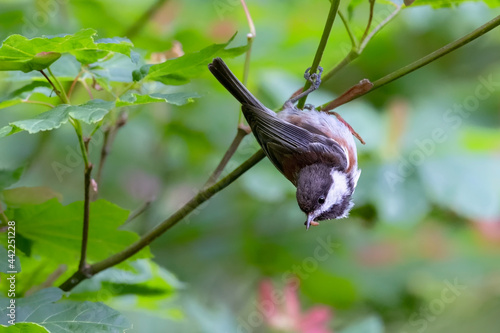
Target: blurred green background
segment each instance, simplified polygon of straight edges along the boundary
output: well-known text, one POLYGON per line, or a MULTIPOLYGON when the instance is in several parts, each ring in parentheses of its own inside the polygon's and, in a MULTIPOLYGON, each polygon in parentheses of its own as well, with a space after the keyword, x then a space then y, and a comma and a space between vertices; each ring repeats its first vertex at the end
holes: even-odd
MULTIPOLYGON (((496 30, 433 63, 337 110, 368 143, 358 146, 362 174, 354 197, 355 207, 348 219, 324 222, 305 233, 302 214, 295 201, 295 188, 265 159, 151 245, 156 262, 183 282, 170 295, 158 297, 121 296, 105 300, 110 306, 123 312, 134 325, 132 332, 272 332, 265 324, 247 326, 257 308, 259 284, 270 277, 278 290, 282 290, 291 272, 300 278, 298 295, 303 311, 323 303, 335 313, 329 322, 330 330, 350 332, 468 332, 500 332, 500 33, 496 30), (318 258, 315 249, 325 243, 333 244, 327 257, 318 258), (356 331, 351 325, 368 325, 356 331)), ((127 124, 118 134, 100 184, 101 197, 132 211, 154 197, 150 208, 130 225, 141 234, 167 217, 194 195, 212 172, 236 133, 239 105, 206 70, 202 77, 170 91, 197 91, 203 97, 183 107, 161 104, 130 109, 127 124)), ((108 0, 4 0, 0 2, 0 39, 17 32, 28 37, 75 32, 82 28, 95 28, 101 37, 127 36, 143 54, 167 51, 177 40, 185 52, 193 52, 214 43, 225 42, 238 30, 232 46, 245 45, 248 28, 243 9, 237 0, 165 0, 139 29, 133 26, 156 1, 108 0)), ((247 0, 257 31, 252 51, 249 87, 269 108, 277 108, 303 83, 302 74, 311 63, 322 31, 329 4, 327 0, 299 1, 247 0)), ((375 80, 466 34, 500 13, 482 2, 465 2, 459 6, 439 9, 423 6, 405 9, 371 41, 361 56, 307 100, 316 105, 327 102, 363 78, 375 80)), ((62 194, 64 205, 82 199, 82 172, 78 169, 59 178, 52 167, 54 161, 65 161, 69 150, 77 151, 77 139, 68 125, 54 132, 34 135, 22 133, 0 140, 0 167, 8 168, 29 164, 17 186, 47 186, 62 194)), ((351 49, 343 24, 337 18, 321 65, 329 70, 351 49)), ((0 125, 37 114, 44 108, 22 105, 0 111, 0 125)), ((368 13, 368 1, 364 1, 352 12, 351 25, 358 37, 362 35, 368 13)), ((247 136, 228 167, 229 171, 258 149, 254 137, 247 136)), ((22 85, 20 79, 2 71, 0 88, 7 93, 22 85)), ((394 7, 386 4, 375 5, 375 24, 383 20, 394 7)), ((244 56, 226 60, 231 69, 241 78, 244 56)), ((98 160, 100 146, 91 151, 91 160, 98 160)), ((84 97, 87 92, 80 88, 75 93, 84 97)), ((342 1, 344 12, 349 1, 342 1)))

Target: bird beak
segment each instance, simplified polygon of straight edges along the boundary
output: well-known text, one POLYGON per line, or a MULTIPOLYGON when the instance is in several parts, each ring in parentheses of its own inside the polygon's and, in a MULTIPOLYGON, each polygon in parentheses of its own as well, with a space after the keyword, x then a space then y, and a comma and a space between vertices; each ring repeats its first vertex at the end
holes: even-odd
POLYGON ((307 216, 307 220, 305 224, 306 226, 306 230, 308 230, 315 217, 314 217, 313 213, 309 213, 307 216))

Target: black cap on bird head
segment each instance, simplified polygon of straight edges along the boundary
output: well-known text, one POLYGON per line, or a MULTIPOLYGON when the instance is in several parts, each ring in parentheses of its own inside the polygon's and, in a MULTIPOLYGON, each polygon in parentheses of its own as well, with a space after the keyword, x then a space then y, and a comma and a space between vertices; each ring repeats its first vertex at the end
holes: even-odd
POLYGON ((354 181, 348 174, 326 164, 319 163, 307 166, 301 169, 298 176, 296 197, 299 207, 307 214, 306 229, 315 221, 342 218, 347 216, 353 205, 351 202, 351 197, 354 190, 354 181))

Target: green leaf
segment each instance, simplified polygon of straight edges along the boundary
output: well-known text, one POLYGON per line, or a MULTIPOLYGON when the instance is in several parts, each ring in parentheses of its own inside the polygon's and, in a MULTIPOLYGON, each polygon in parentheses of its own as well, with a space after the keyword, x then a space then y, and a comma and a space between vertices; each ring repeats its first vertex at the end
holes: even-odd
POLYGON ((10 135, 24 130, 32 134, 42 131, 57 129, 63 124, 67 123, 70 117, 84 122, 90 124, 101 121, 108 112, 114 107, 115 103, 98 99, 94 99, 84 104, 73 106, 75 105, 61 104, 46 112, 42 113, 31 119, 23 120, 10 123, 9 126, 0 129, 0 137, 10 135), (11 128, 9 132, 9 127, 11 128))
MULTIPOLYGON (((25 205, 19 208, 10 209, 6 212, 10 218, 16 221, 16 232, 33 242, 33 252, 61 263, 72 264, 80 255, 83 208, 83 202, 75 202, 63 207, 55 198, 41 204, 35 205, 25 205)), ((104 200, 99 200, 91 203, 90 208, 90 220, 88 250, 88 258, 92 261, 102 260, 113 254, 122 250, 127 246, 139 239, 138 235, 132 232, 118 229, 128 217, 128 211, 104 200)), ((134 259, 150 257, 149 249, 147 248, 137 254, 134 259)))
POLYGON ((3 200, 8 206, 12 208, 16 208, 28 204, 33 205, 40 204, 44 202, 53 198, 56 198, 60 201, 62 201, 62 195, 54 191, 50 188, 46 187, 17 187, 19 188, 8 189, 1 192, 3 200))
POLYGON ((114 108, 115 102, 104 101, 99 99, 95 99, 88 102, 84 104, 76 106, 69 106, 67 109, 69 116, 75 119, 77 119, 89 124, 95 123, 101 121, 104 117, 110 110, 114 108))
POLYGON ((10 135, 24 130, 32 134, 42 131, 52 130, 59 128, 63 124, 67 122, 69 118, 68 114, 67 109, 69 105, 61 104, 50 110, 46 112, 42 113, 31 119, 16 121, 9 124, 12 128, 12 131, 7 135, 10 135))
POLYGON ((429 196, 437 203, 461 215, 474 220, 480 219, 493 220, 500 216, 500 176, 492 177, 492 175, 498 175, 499 158, 485 154, 484 156, 472 155, 451 156, 440 158, 434 158, 423 164, 419 171, 429 196))
POLYGON ((133 93, 125 95, 116 103, 116 107, 129 106, 139 105, 153 103, 167 103, 180 106, 194 101, 193 98, 198 98, 201 96, 195 92, 188 93, 181 93, 161 94, 157 93, 149 95, 141 95, 133 93))
POLYGON ((164 300, 168 296, 173 294, 177 288, 183 288, 183 284, 172 274, 151 260, 141 259, 131 263, 132 270, 124 270, 114 267, 101 272, 92 278, 84 281, 71 291, 71 299, 80 300, 91 300, 94 298, 104 301, 102 298, 104 294, 108 295, 109 297, 130 294, 144 296, 151 302, 153 297, 158 297, 164 300), (101 291, 106 290, 105 293, 101 291))
POLYGON ((0 138, 3 137, 10 135, 16 132, 14 130, 11 126, 6 126, 1 128, 0 129, 0 138))
MULTIPOLYGON (((101 303, 64 301, 58 302, 62 297, 63 291, 57 288, 46 288, 30 296, 16 300, 16 323, 26 322, 37 323, 52 333, 83 332, 123 332, 132 327, 125 317, 118 312, 101 303)), ((0 314, 1 312, 0 324, 6 324, 8 319, 7 315, 8 311, 7 307, 10 301, 7 297, 0 299, 0 314)))
MULTIPOLYGON (((225 55, 229 57, 233 57, 242 54, 248 49, 248 45, 231 49, 225 49, 234 38, 234 35, 227 43, 219 44, 215 44, 193 53, 188 53, 178 58, 166 61, 162 63, 150 66, 149 71, 145 78, 151 80, 158 81, 168 85, 179 85, 187 83, 193 78, 199 75, 207 70, 207 66, 216 56, 225 55)), ((146 72, 147 67, 142 67, 140 73, 134 73, 134 80, 140 79, 142 75, 146 72)))
POLYGON ((78 61, 83 64, 90 64, 106 56, 111 52, 121 53, 130 56, 130 51, 133 45, 128 39, 120 38, 93 40, 97 33, 94 29, 84 29, 72 35, 47 36, 30 39, 20 35, 12 35, 5 40, 0 48, 0 70, 6 71, 19 70, 25 72, 29 72, 35 70, 43 70, 60 58, 61 54, 65 53, 69 53, 75 56, 78 61))
POLYGON ((51 333, 44 328, 44 327, 34 323, 17 323, 14 325, 9 326, 6 328, 2 328, 1 332, 10 333, 51 333))
POLYGON ((24 169, 24 167, 19 167, 21 168, 13 169, 0 169, 0 190, 1 190, 8 187, 17 182, 20 178, 24 169))
POLYGON ((130 57, 131 55, 131 49, 133 46, 132 42, 127 38, 117 37, 112 38, 104 38, 100 39, 95 42, 99 49, 109 51, 120 53, 126 55, 130 57))
POLYGON ((41 81, 34 81, 29 84, 22 87, 14 91, 6 96, 7 97, 0 98, 0 109, 12 106, 20 103, 32 94, 36 92, 41 92, 48 96, 51 91, 50 86, 47 82, 41 81))

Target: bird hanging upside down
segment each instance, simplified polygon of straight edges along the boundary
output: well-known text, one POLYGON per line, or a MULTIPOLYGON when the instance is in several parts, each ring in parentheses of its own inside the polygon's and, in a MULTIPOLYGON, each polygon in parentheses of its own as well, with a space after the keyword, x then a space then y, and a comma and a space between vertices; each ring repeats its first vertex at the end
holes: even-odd
POLYGON ((234 75, 220 58, 215 58, 208 68, 215 77, 242 105, 242 111, 256 139, 271 162, 297 189, 296 196, 299 207, 308 216, 305 224, 307 229, 312 225, 318 225, 317 221, 342 218, 346 217, 353 205, 351 199, 361 172, 357 166, 357 150, 350 127, 338 118, 312 108, 301 110, 294 105, 297 101, 319 87, 321 73, 310 74, 306 71, 306 78, 312 83, 311 88, 285 102, 282 112, 276 113, 266 107, 250 93, 247 89, 234 75))

